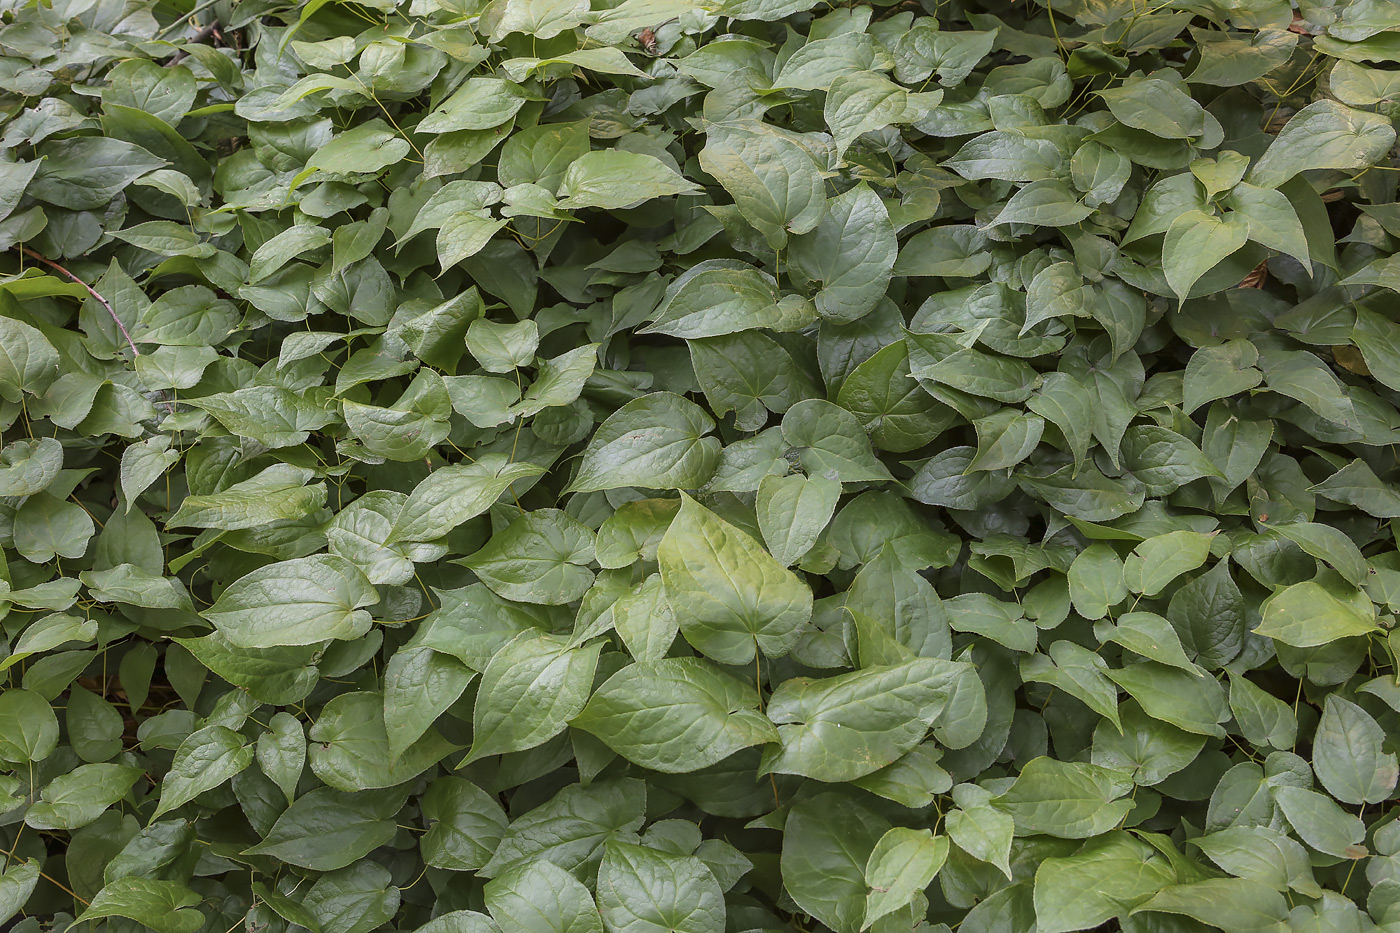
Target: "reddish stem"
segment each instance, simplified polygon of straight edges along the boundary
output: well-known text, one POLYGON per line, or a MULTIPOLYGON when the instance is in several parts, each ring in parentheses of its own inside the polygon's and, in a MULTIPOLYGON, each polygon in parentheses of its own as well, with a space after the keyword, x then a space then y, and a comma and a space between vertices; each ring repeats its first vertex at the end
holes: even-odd
POLYGON ((136 357, 141 355, 125 326, 116 313, 110 303, 91 286, 63 266, 45 257, 26 246, 21 246, 22 253, 56 270, 83 288, 104 307, 121 332, 132 352, 136 357))

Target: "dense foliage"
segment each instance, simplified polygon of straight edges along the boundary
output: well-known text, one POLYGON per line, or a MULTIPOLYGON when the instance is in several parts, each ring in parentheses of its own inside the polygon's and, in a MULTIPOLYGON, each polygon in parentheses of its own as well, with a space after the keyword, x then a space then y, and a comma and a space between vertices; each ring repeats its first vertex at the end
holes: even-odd
POLYGON ((1400 828, 1389 805, 1397 785, 1400 436, 1399 4, 1383 0, 1062 0, 810 6, 804 0, 214 0, 181 9, 148 0, 13 0, 0 5, 0 426, 0 669, 1 920, 17 931, 269 933, 744 933, 748 931, 1400 931, 1400 828))

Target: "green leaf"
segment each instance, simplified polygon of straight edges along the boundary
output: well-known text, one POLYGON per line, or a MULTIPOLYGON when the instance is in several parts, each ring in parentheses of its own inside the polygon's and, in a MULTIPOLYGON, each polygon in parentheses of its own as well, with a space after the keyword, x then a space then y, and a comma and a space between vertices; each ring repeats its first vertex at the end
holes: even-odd
POLYGON ((1198 280, 1208 271, 1243 247, 1249 236, 1249 225, 1246 219, 1234 211, 1221 218, 1198 210, 1181 213, 1167 229, 1163 247, 1163 268, 1167 282, 1178 298, 1184 301, 1198 280))
POLYGON ((1381 157, 1395 142, 1395 131, 1388 121, 1374 114, 1352 109, 1334 101, 1320 99, 1298 111, 1271 142, 1264 154, 1258 159, 1248 177, 1252 184, 1275 189, 1301 171, 1326 168, 1349 170, 1367 167, 1381 157))
POLYGON ((674 611, 666 597, 660 574, 653 574, 618 599, 612 606, 613 625, 627 649, 638 662, 659 661, 670 649, 679 630, 674 611))
POLYGON ((814 299, 817 310, 825 319, 845 323, 858 319, 871 311, 885 292, 898 252, 894 228, 885 205, 868 186, 861 184, 828 201, 825 214, 815 229, 791 239, 789 261, 808 278, 823 284, 814 299))
POLYGON ((459 525, 484 512, 516 481, 540 475, 543 471, 537 464, 511 461, 502 454, 482 456, 476 463, 449 466, 433 471, 414 488, 395 520, 388 541, 430 541, 442 537, 459 525))
POLYGON ((793 406, 783 418, 782 427, 784 437, 792 447, 797 448, 800 463, 809 475, 845 482, 877 481, 891 478, 888 470, 875 456, 859 422, 851 413, 836 405, 820 399, 808 399, 793 406))
POLYGON ((552 798, 512 820, 493 857, 480 872, 484 877, 493 878, 521 865, 547 861, 569 871, 587 865, 598 865, 603 847, 608 840, 635 841, 635 832, 643 824, 646 799, 646 783, 635 779, 621 778, 593 782, 586 787, 576 784, 566 786, 552 798))
POLYGON ((767 422, 770 411, 783 412, 815 391, 813 381, 799 367, 791 355, 774 339, 758 331, 748 330, 739 333, 687 341, 696 376, 712 410, 717 416, 734 410, 736 426, 742 429, 760 428, 767 422))
POLYGON ((166 164, 165 160, 128 141, 100 136, 82 136, 45 142, 34 151, 42 157, 38 170, 26 190, 28 194, 42 201, 75 211, 101 209, 131 182, 166 164))
POLYGON ((711 477, 718 462, 721 446, 718 439, 705 437, 714 427, 714 421, 692 402, 671 393, 655 393, 634 400, 621 407, 598 428, 584 453, 582 464, 570 487, 573 492, 589 492, 632 485, 654 488, 699 488, 711 477))
POLYGON ((46 492, 27 498, 16 511, 13 528, 13 546, 29 562, 40 563, 57 558, 77 559, 84 555, 95 529, 93 520, 87 511, 75 503, 64 501, 46 492))
POLYGON ((209 413, 231 433, 241 437, 248 437, 269 448, 287 447, 304 443, 312 432, 335 420, 332 413, 317 406, 307 399, 275 386, 257 386, 209 396, 193 401, 196 406, 209 413))
POLYGON ((56 749, 59 737, 59 726, 52 708, 44 698, 33 691, 10 688, 0 693, 0 758, 15 763, 43 761, 56 749))
POLYGON ((331 639, 355 639, 367 633, 373 621, 364 607, 378 602, 378 595, 361 572, 345 560, 328 554, 270 564, 236 580, 223 592, 213 606, 203 614, 233 646, 244 648, 265 648, 313 644, 331 639))
POLYGON ((1019 403, 1029 398, 1038 385, 1036 373, 1023 361, 994 355, 964 346, 955 339, 944 335, 908 333, 905 338, 909 346, 911 375, 920 381, 1004 403, 1019 403))
POLYGON ((376 119, 359 125, 335 136, 329 143, 319 148, 307 163, 307 170, 318 170, 329 173, 376 173, 398 162, 409 154, 411 147, 410 142, 392 130, 382 121, 376 119))
POLYGON ((1094 928, 1113 918, 1127 915, 1134 908, 1177 880, 1175 872, 1166 860, 1157 856, 1150 846, 1120 830, 1091 838, 1072 856, 1047 858, 1039 864, 1034 877, 1034 901, 1037 930, 1052 933, 1094 928))
POLYGON ((160 933, 192 933, 204 924, 204 915, 194 907, 201 902, 201 898, 182 884, 173 881, 124 877, 105 885, 76 919, 76 923, 110 917, 128 918, 160 933))
POLYGON ((642 846, 609 841, 598 874, 598 908, 606 929, 626 933, 720 933, 724 928, 725 909, 722 891, 710 870, 699 859, 667 854, 642 846))
POLYGON ((298 519, 319 509, 326 501, 325 486, 305 484, 315 475, 309 470, 280 463, 268 467, 250 478, 232 484, 218 492, 187 496, 176 511, 165 523, 170 527, 218 528, 224 530, 237 530, 257 528, 279 521, 298 519))
POLYGON ((320 925, 315 916, 299 902, 289 897, 267 889, 265 885, 256 882, 252 887, 255 895, 280 917, 305 928, 313 933, 318 933, 320 925))
POLYGON ((1138 907, 1137 911, 1153 911, 1184 915, 1208 924, 1245 932, 1274 930, 1289 917, 1289 906, 1283 895, 1259 882, 1236 878, 1218 878, 1167 887, 1138 907))
POLYGON ((1183 410, 1189 414, 1207 402, 1237 395, 1255 387, 1263 380, 1263 375, 1254 365, 1260 357, 1254 345, 1244 340, 1231 340, 1217 346, 1200 348, 1193 354, 1185 369, 1183 410))
POLYGON ((492 218, 485 208, 501 199, 500 187, 488 183, 469 181, 453 181, 434 192, 418 212, 411 227, 400 238, 401 244, 424 229, 435 228, 439 231, 436 240, 439 262, 444 271, 481 251, 495 232, 506 224, 507 220, 492 218))
POLYGON ((1356 317, 1352 338, 1372 375, 1383 384, 1393 390, 1400 386, 1400 327, 1378 314, 1358 304, 1355 309, 1356 317))
POLYGON ((455 747, 431 729, 396 758, 390 756, 381 696, 376 693, 358 691, 339 694, 328 703, 308 731, 310 768, 323 782, 336 789, 349 792, 394 786, 408 780, 430 767, 455 747))
POLYGON ((824 38, 814 37, 785 61, 774 86, 810 90, 827 90, 838 76, 873 68, 888 70, 891 64, 884 50, 867 36, 857 31, 824 38))
POLYGON ((35 829, 48 830, 73 830, 92 823, 109 807, 125 797, 142 775, 141 770, 130 766, 107 763, 95 763, 82 765, 54 779, 43 788, 40 801, 31 806, 25 816, 25 823, 35 829))
POLYGON ((1037 272, 1027 287, 1026 302, 1026 319, 1019 332, 1023 335, 1036 325, 1046 320, 1065 316, 1084 317, 1091 315, 1090 306, 1094 299, 1094 290, 1086 285, 1073 263, 1059 262, 1049 265, 1037 272))
POLYGON ((1132 163, 1128 158, 1098 143, 1091 141, 1085 143, 1076 150, 1070 164, 1071 176, 1076 188, 1095 201, 1107 202, 1115 199, 1129 180, 1132 163))
POLYGON ((867 929, 880 919, 905 906, 915 896, 928 887, 948 856, 949 842, 947 837, 934 837, 931 831, 895 827, 882 836, 869 857, 865 870, 865 880, 871 891, 866 898, 866 909, 862 929, 867 929))
POLYGON ((1125 83, 1119 87, 1097 92, 1117 119, 1127 125, 1167 139, 1187 139, 1202 135, 1205 131, 1206 113, 1200 104, 1190 98, 1176 85, 1160 78, 1146 78, 1125 83))
POLYGON ((681 509, 659 545, 658 561, 668 600, 676 611, 682 634, 697 650, 722 664, 743 664, 753 661, 757 650, 769 657, 780 657, 791 649, 811 615, 812 597, 808 586, 771 556, 754 539, 684 494, 681 509))
POLYGON ((354 564, 374 584, 402 584, 413 576, 415 562, 428 562, 442 556, 444 548, 437 544, 387 544, 394 523, 406 498, 401 492, 374 491, 360 497, 337 514, 325 531, 330 551, 354 564))
POLYGON ((53 438, 15 440, 0 450, 0 490, 6 496, 27 496, 41 491, 48 487, 58 476, 63 464, 63 446, 53 438))
POLYGON ((723 759, 742 748, 778 741, 778 730, 756 710, 760 700, 752 687, 722 672, 701 658, 672 658, 628 665, 602 684, 571 724, 592 734, 628 760, 652 770, 675 773, 699 770, 723 759))
POLYGON ((322 227, 312 224, 296 224, 284 230, 259 246, 250 258, 248 280, 250 284, 257 284, 281 268, 289 261, 303 254, 317 250, 331 243, 331 234, 322 227))
POLYGON ((927 731, 949 708, 955 693, 974 680, 966 664, 931 658, 913 658, 898 664, 875 667, 821 679, 795 678, 780 685, 768 702, 768 716, 778 727, 779 746, 765 752, 763 770, 780 773, 800 774, 830 782, 848 781, 873 772, 895 761, 922 741, 927 731))
POLYGON ((365 933, 383 924, 393 917, 400 903, 400 891, 390 885, 392 879, 388 869, 374 863, 362 862, 356 865, 333 872, 317 880, 305 896, 302 904, 315 916, 321 928, 343 930, 347 933, 365 933))
POLYGON ((879 841, 891 827, 888 821, 860 800, 835 791, 828 791, 804 799, 794 805, 788 814, 784 830, 780 866, 784 887, 801 909, 838 933, 859 933, 864 923, 868 890, 864 871, 879 841))
POLYGON ((578 599, 593 584, 594 574, 587 566, 593 559, 593 533, 560 510, 539 510, 523 514, 484 547, 462 561, 495 593, 505 599, 548 605, 563 604, 578 599))
POLYGON ((1400 771, 1395 754, 1382 751, 1385 733, 1372 717, 1359 706, 1336 695, 1328 695, 1313 740, 1313 768, 1324 787, 1341 802, 1352 804, 1377 803, 1388 798, 1395 787, 1400 771))
POLYGON ((1189 166, 1190 171, 1205 188, 1206 197, 1211 198, 1235 188, 1241 181, 1249 166, 1249 158, 1232 150, 1221 151, 1218 159, 1206 158, 1193 160, 1189 166))
POLYGON ((1236 827, 1193 839, 1191 844, 1200 849, 1214 862, 1231 875, 1263 883, 1278 891, 1294 890, 1309 897, 1320 896, 1321 888, 1316 884, 1305 848, 1283 832, 1263 827, 1236 827))
POLYGON ((1047 654, 1033 654, 1025 656, 1019 664, 1022 681, 1046 683, 1073 696, 1121 729, 1117 700, 1117 688, 1107 675, 1107 664, 1097 654, 1069 641, 1062 640, 1052 643, 1047 654))
POLYGON ((553 358, 542 361, 535 380, 525 392, 520 402, 509 409, 511 417, 530 417, 547 408, 568 405, 578 399, 585 383, 595 370, 598 344, 587 344, 553 358))
POLYGON ((609 210, 627 207, 643 200, 698 191, 700 187, 684 178, 653 155, 620 151, 592 151, 573 161, 565 172, 558 193, 561 198, 560 207, 567 209, 593 207, 609 210))
POLYGON ((498 162, 497 176, 500 184, 508 188, 522 184, 536 184, 556 193, 567 167, 589 151, 587 121, 571 123, 555 123, 543 124, 513 133, 503 145, 498 162))
POLYGON ((192 800, 200 794, 219 786, 249 766, 254 758, 254 748, 245 742, 242 736, 230 729, 219 725, 210 725, 190 735, 177 750, 171 767, 164 779, 160 801, 154 814, 155 818, 192 800))
POLYGON ((1091 757, 1094 764, 1131 773, 1134 782, 1140 786, 1155 786, 1191 765, 1201 752, 1206 739, 1149 716, 1138 703, 1129 700, 1119 708, 1120 723, 1116 727, 1107 720, 1099 723, 1094 732, 1091 757))
POLYGON ((1028 457, 1038 444, 1043 434, 1045 423, 1044 419, 1036 415, 1025 415, 1014 409, 1004 408, 987 417, 976 420, 974 424, 978 437, 978 452, 967 468, 968 472, 1006 470, 1028 457))
POLYGON ((1137 546, 1124 562, 1123 578, 1130 591, 1147 596, 1156 596, 1168 584, 1182 574, 1202 566, 1209 554, 1213 535, 1187 531, 1174 531, 1152 537, 1137 546))
POLYGON ((883 348, 853 370, 841 385, 836 398, 836 403, 853 414, 863 423, 877 448, 893 452, 902 452, 916 449, 941 432, 954 413, 934 401, 909 374, 908 349, 903 343, 895 343, 883 348))
POLYGON ((36 859, 28 859, 8 867, 0 877, 0 922, 7 922, 26 905, 39 879, 40 867, 36 859))
POLYGON ((1279 191, 1246 184, 1237 184, 1225 199, 1225 203, 1234 213, 1243 215, 1248 224, 1250 240, 1293 257, 1306 269, 1311 267, 1310 251, 1303 227, 1293 206, 1286 195, 1279 191))
POLYGON ((1071 227, 1093 214, 1093 209, 1081 203, 1075 193, 1059 181, 1045 180, 1032 182, 1019 190, 1010 199, 990 226, 1012 223, 1020 223, 1038 226, 1071 227))
POLYGON ((787 243, 789 234, 803 234, 815 230, 826 210, 823 182, 811 155, 795 142, 773 130, 756 125, 732 124, 713 124, 707 128, 705 146, 698 155, 701 167, 718 181, 733 198, 744 218, 758 230, 772 250, 782 249, 787 243))
POLYGON ((178 462, 180 455, 179 450, 169 450, 170 438, 164 434, 127 447, 122 456, 120 478, 122 493, 126 501, 126 511, 129 513, 137 498, 174 464, 178 462))
POLYGON ((1374 608, 1366 601, 1339 598, 1318 583, 1309 581, 1288 586, 1277 592, 1263 604, 1262 623, 1254 629, 1255 633, 1300 648, 1318 647, 1344 638, 1366 635, 1379 629, 1374 619, 1374 608))
POLYGON ((468 761, 488 755, 527 749, 541 744, 560 732, 585 709, 602 645, 598 642, 583 647, 571 648, 566 638, 526 631, 505 645, 493 656, 482 675, 473 717, 474 738, 468 761))
POLYGON ((83 761, 94 762, 106 761, 116 756, 122 749, 121 737, 124 730, 124 723, 121 715, 110 702, 76 685, 70 687, 65 724, 74 750, 83 761))
POLYGON ((1118 824, 1131 808, 1131 802, 1122 799, 1131 788, 1131 783, 1123 772, 1084 763, 1063 762, 1044 757, 1037 757, 1026 764, 1009 789, 994 799, 994 803, 1013 817, 1017 836, 1040 833, 1068 839, 1084 839, 1104 833, 1118 824))
POLYGON ((1272 24, 1255 32, 1243 33, 1209 30, 1191 30, 1193 36, 1200 45, 1200 61, 1189 77, 1189 81, 1229 87, 1245 84, 1267 74, 1288 60, 1297 44, 1299 38, 1292 31, 1272 24))
POLYGON ((1101 619, 1114 607, 1130 594, 1123 577, 1124 565, 1114 550, 1106 544, 1096 543, 1087 548, 1077 556, 1067 572, 1070 598, 1077 612, 1089 620, 1101 619))
POLYGON ((1328 563, 1345 579, 1354 586, 1361 587, 1368 578, 1369 569, 1366 561, 1353 541, 1342 531, 1331 526, 1312 522, 1297 522, 1271 526, 1270 533, 1286 538, 1296 544, 1305 552, 1328 563))
POLYGON ((1301 402, 1321 417, 1342 425, 1355 424, 1357 415, 1353 404, 1330 369, 1314 354, 1303 351, 1271 351, 1261 354, 1261 367, 1265 375, 1265 383, 1268 389, 1301 402))
POLYGON ((1373 516, 1380 518, 1400 517, 1400 494, 1379 479, 1370 467, 1363 460, 1355 460, 1338 470, 1321 483, 1310 487, 1310 491, 1320 493, 1335 501, 1351 505, 1373 516))
POLYGON ((486 906, 497 923, 507 928, 555 933, 603 933, 602 920, 591 896, 586 888, 570 874, 550 862, 542 860, 514 868, 490 881, 484 888, 486 906))
MULTIPOLYGON (((1027 403, 1027 407, 1058 427, 1075 458, 1075 470, 1086 457, 1091 439, 1094 416, 1094 396, 1086 386, 1068 374, 1057 372, 1046 374, 1039 390, 1027 403)), ((1030 296, 1028 294, 1028 321, 1030 296)))
POLYGON ((972 632, 986 636, 1015 651, 1024 652, 1033 651, 1036 643, 1036 628, 1019 606, 995 599, 986 594, 968 593, 948 601, 949 621, 954 630, 972 632))
POLYGON ((984 133, 964 144, 946 165, 965 178, 976 180, 989 179, 1026 183, 1054 178, 1062 174, 1073 153, 1072 139, 1082 139, 1082 134, 1065 132, 1064 127, 1030 127, 1023 129, 1010 129, 984 133))
POLYGON ((529 320, 514 323, 500 324, 479 317, 469 325, 466 332, 466 347, 486 371, 498 373, 512 373, 518 368, 530 363, 539 347, 539 330, 535 321, 529 320))
POLYGON ((1366 835, 1366 829, 1361 820, 1343 809, 1329 797, 1304 788, 1290 785, 1280 785, 1272 789, 1273 797, 1289 823, 1307 845, 1320 852, 1342 859, 1358 859, 1368 855, 1365 846, 1361 844, 1366 835))
POLYGON ((953 780, 938 763, 943 754, 930 742, 925 742, 892 764, 871 774, 855 780, 852 784, 910 808, 928 807, 938 795, 946 793, 953 780))
POLYGON ((1298 727, 1296 718, 1288 704, 1266 692, 1241 675, 1231 673, 1229 699, 1231 710, 1241 733, 1253 744, 1271 746, 1277 749, 1291 749, 1295 743, 1298 727))
POLYGON ((58 376, 60 359, 56 350, 40 330, 25 323, 6 317, 0 317, 0 399, 10 402, 20 402, 26 394, 39 396, 45 394, 58 376))
POLYGON ((571 0, 511 0, 493 21, 492 41, 499 41, 511 32, 523 32, 540 39, 552 38, 567 29, 571 29, 584 21, 587 7, 571 0))
POLYGON ((959 784, 953 788, 952 795, 958 807, 947 813, 946 824, 949 835, 958 848, 977 859, 997 867, 1009 880, 1012 876, 1009 859, 1016 825, 1011 816, 991 803, 993 795, 985 789, 973 784, 959 784))
POLYGON ((288 712, 277 712, 269 719, 269 730, 258 737, 255 749, 255 756, 261 771, 277 785, 287 797, 289 803, 294 802, 296 787, 304 768, 307 751, 305 734, 300 722, 288 712))
POLYGON ((420 844, 425 865, 456 871, 476 871, 489 861, 506 830, 508 819, 497 801, 470 781, 457 777, 447 776, 436 779, 421 798, 423 815, 431 823, 427 832, 421 837, 420 844))
POLYGON ((985 249, 986 237, 977 227, 968 225, 941 225, 917 234, 904 244, 895 262, 892 274, 907 276, 935 276, 965 278, 979 276, 989 267, 992 258, 985 249))
POLYGON ((913 102, 907 90, 873 71, 855 71, 832 79, 828 88, 824 111, 826 122, 835 137, 838 155, 843 155, 852 143, 864 133, 881 129, 894 123, 912 123, 921 118, 941 100, 942 91, 915 95, 913 102))
POLYGON ((688 339, 722 336, 759 327, 768 327, 776 331, 798 330, 815 320, 815 307, 804 301, 783 303, 780 299, 776 281, 768 274, 739 261, 718 259, 697 263, 670 284, 660 305, 650 314, 655 322, 640 333, 655 332, 688 339))
POLYGON ((234 646, 219 631, 197 639, 179 638, 174 640, 195 655, 200 663, 229 682, 247 690, 251 696, 262 702, 279 704, 295 702, 306 697, 319 679, 321 673, 314 663, 314 657, 320 650, 320 644, 293 649, 284 646, 265 649, 247 649, 234 646))
POLYGON ((1197 662, 1209 669, 1220 668, 1238 655, 1245 642, 1247 627, 1244 599, 1230 574, 1228 562, 1220 561, 1212 568, 1178 589, 1171 598, 1168 615, 1184 649, 1195 656, 1197 662))
POLYGON ((1137 611, 1124 613, 1117 618, 1115 623, 1101 622, 1095 625, 1095 635, 1105 642, 1114 642, 1148 659, 1200 676, 1201 670, 1188 659, 1177 632, 1168 620, 1154 613, 1137 611))
POLYGON ((1226 733, 1221 725, 1230 715, 1225 692, 1214 679, 1152 661, 1143 662, 1108 671, 1108 676, 1136 700, 1148 715, 1195 734, 1222 737, 1226 733))
POLYGON ((757 519, 767 547, 780 564, 789 566, 799 561, 815 544, 832 517, 841 493, 841 483, 821 476, 806 477, 791 474, 783 477, 769 475, 760 481, 756 502, 757 519))
POLYGON ((397 807, 386 808, 384 795, 377 792, 343 793, 327 787, 317 787, 298 797, 276 820, 259 844, 244 851, 248 854, 267 855, 297 866, 317 871, 330 871, 354 864, 376 848, 389 842, 397 831, 392 818, 397 807))
POLYGON ((406 646, 394 654, 384 669, 384 717, 391 755, 396 758, 421 737, 440 715, 459 699, 476 674, 457 658, 426 647, 411 648, 406 646))

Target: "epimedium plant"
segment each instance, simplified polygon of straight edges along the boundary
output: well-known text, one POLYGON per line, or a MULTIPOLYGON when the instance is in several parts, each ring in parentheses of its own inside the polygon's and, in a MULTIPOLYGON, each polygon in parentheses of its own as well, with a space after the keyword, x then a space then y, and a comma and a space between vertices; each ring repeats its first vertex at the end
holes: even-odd
POLYGON ((0 602, 6 683, 0 698, 0 917, 17 931, 550 933, 1244 931, 1400 931, 1400 830, 1389 806, 1397 784, 1400 463, 1400 218, 1394 150, 1400 10, 1382 0, 1087 0, 817 5, 798 0, 213 0, 184 8, 140 0, 44 0, 0 7, 0 425, 0 602))

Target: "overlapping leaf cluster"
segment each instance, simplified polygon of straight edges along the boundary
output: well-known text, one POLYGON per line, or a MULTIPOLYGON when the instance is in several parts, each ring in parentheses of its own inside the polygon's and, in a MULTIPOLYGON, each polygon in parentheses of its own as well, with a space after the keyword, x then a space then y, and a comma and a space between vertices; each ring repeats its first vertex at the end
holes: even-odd
POLYGON ((1400 931, 1400 831, 1390 806, 1397 782, 1400 465, 1400 221, 1393 121, 1400 89, 1400 8, 1387 0, 1084 0, 820 5, 793 0, 223 0, 182 7, 143 0, 19 0, 0 7, 0 425, 0 608, 5 686, 0 696, 0 918, 22 933, 45 930, 366 933, 745 933, 749 931, 1400 931))

